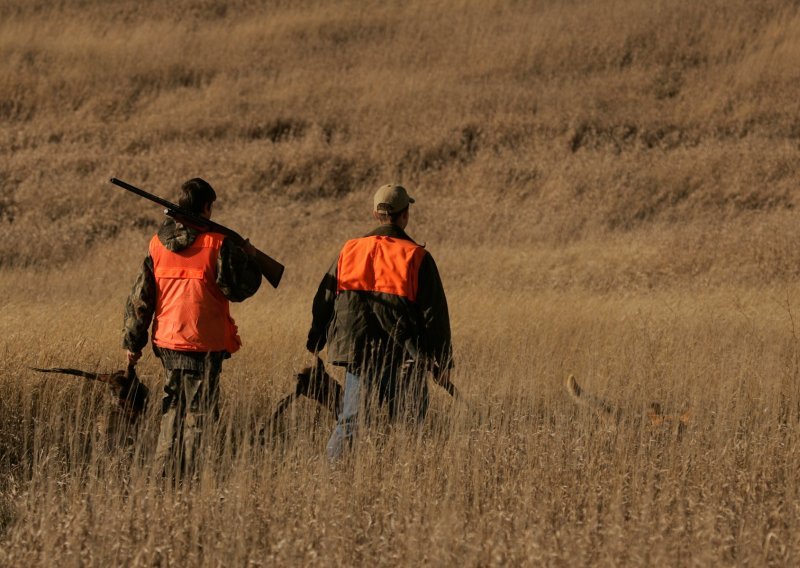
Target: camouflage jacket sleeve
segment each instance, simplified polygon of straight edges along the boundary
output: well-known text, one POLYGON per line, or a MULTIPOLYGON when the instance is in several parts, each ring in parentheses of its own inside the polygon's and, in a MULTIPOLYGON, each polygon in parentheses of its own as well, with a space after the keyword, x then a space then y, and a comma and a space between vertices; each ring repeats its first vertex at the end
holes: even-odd
POLYGON ((261 285, 262 275, 256 261, 227 237, 222 244, 217 261, 217 278, 216 282, 221 292, 230 302, 241 302, 255 294, 261 285))
POLYGON ((322 279, 313 301, 312 308, 312 321, 307 340, 307 349, 314 354, 321 351, 327 343, 327 333, 330 322, 333 317, 336 297, 338 256, 322 279))
POLYGON ((449 368, 453 366, 450 322, 447 302, 444 290, 437 267, 431 255, 427 253, 420 267, 419 278, 419 289, 417 297, 417 303, 421 311, 422 327, 421 347, 426 354, 442 368, 449 368))
POLYGON ((148 341, 148 331, 155 311, 156 297, 156 289, 152 258, 148 255, 145 259, 135 281, 125 306, 123 335, 122 346, 130 352, 139 352, 145 347, 148 341))

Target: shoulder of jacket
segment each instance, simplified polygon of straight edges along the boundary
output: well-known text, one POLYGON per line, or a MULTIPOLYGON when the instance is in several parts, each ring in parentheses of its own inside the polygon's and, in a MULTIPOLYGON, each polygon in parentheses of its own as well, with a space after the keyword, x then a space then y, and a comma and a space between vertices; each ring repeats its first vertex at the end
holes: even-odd
POLYGON ((199 233, 206 238, 221 243, 226 240, 227 237, 223 234, 211 231, 199 233))
POLYGON ((223 244, 227 240, 225 236, 219 233, 211 232, 198 233, 198 235, 192 245, 202 247, 209 247, 218 249, 222 248, 223 244))
POLYGON ((150 256, 160 248, 166 248, 159 238, 159 233, 155 233, 151 238, 148 244, 148 248, 150 256))

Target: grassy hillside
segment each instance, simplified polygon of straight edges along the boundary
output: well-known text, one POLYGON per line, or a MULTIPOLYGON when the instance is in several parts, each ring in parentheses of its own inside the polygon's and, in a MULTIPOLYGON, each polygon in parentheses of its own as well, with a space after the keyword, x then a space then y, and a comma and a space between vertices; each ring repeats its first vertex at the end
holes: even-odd
MULTIPOLYGON (((568 1, 317 2, 70 0, 4 0, 0 5, 0 419, 0 565, 343 565, 796 565, 800 556, 800 330, 800 231, 795 212, 800 198, 800 9, 795 2, 568 1), (107 451, 95 425, 109 412, 101 388, 75 380, 40 377, 28 367, 56 365, 108 370, 122 366, 119 339, 123 302, 161 211, 107 183, 112 175, 169 198, 185 178, 204 176, 220 193, 214 219, 234 227, 288 266, 279 290, 264 289, 233 311, 245 343, 223 372, 223 418, 210 436, 199 485, 176 488, 162 484, 149 466, 159 417, 155 403, 130 454, 107 451), (454 380, 471 401, 460 407, 436 390, 422 436, 404 429, 371 432, 346 463, 331 468, 322 457, 332 418, 299 403, 282 442, 261 446, 251 441, 308 357, 303 348, 315 285, 344 240, 370 229, 371 196, 378 184, 401 181, 417 199, 409 230, 435 257, 449 296, 457 364, 454 380), (625 409, 618 423, 572 403, 562 387, 566 374, 575 373, 587 389, 625 409), (671 411, 693 408, 688 429, 649 427, 644 410, 655 399, 671 411)), ((159 364, 148 352, 139 371, 157 399, 163 380, 159 364)))

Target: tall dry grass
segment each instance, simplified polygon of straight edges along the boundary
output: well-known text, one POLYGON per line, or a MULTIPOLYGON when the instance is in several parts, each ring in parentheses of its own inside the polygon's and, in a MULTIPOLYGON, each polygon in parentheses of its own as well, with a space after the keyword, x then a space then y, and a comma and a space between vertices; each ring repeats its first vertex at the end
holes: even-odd
MULTIPOLYGON (((94 425, 107 411, 98 388, 66 378, 42 378, 27 370, 28 365, 71 364, 109 369, 116 366, 117 305, 103 299, 90 317, 83 302, 68 303, 75 293, 68 285, 87 271, 85 266, 67 270, 64 286, 50 280, 40 286, 61 308, 56 324, 51 311, 19 302, 3 320, 3 468, 4 562, 10 565, 47 564, 57 559, 66 565, 151 564, 420 564, 761 564, 792 565, 798 554, 798 340, 794 329, 799 289, 735 289, 689 296, 679 291, 613 297, 580 291, 500 294, 490 303, 483 287, 450 286, 459 365, 454 380, 470 399, 470 407, 458 405, 436 391, 429 420, 420 435, 402 429, 370 432, 347 462, 331 468, 322 456, 333 419, 304 402, 295 408, 284 441, 264 446, 253 443, 252 436, 290 386, 289 374, 304 362, 301 346, 309 299, 298 290, 282 292, 280 305, 266 294, 236 313, 247 345, 227 366, 223 376, 224 407, 220 424, 212 431, 198 485, 177 488, 160 482, 149 468, 158 416, 154 404, 131 454, 106 451, 94 425), (628 413, 619 424, 606 422, 568 400, 561 383, 567 372, 576 372, 587 388, 623 406, 628 413), (675 410, 689 404, 695 412, 686 432, 651 428, 640 419, 651 399, 675 410)), ((154 390, 162 383, 158 365, 149 355, 139 371, 154 390)), ((3 276, 6 287, 37 286, 29 273, 3 276)), ((114 279, 94 290, 101 299, 114 296, 122 283, 114 279)))
MULTIPOLYGON (((0 5, 0 463, 0 565, 229 565, 260 564, 795 565, 800 551, 798 424, 800 420, 797 196, 799 8, 792 2, 480 2, 132 2, 7 0, 0 5), (106 183, 112 174, 167 196, 181 180, 201 174, 221 192, 216 215, 288 265, 285 282, 234 309, 246 346, 223 369, 223 418, 211 433, 198 485, 184 488, 158 482, 149 466, 158 418, 155 404, 130 452, 107 451, 95 425, 109 411, 99 388, 75 380, 37 377, 28 366, 66 365, 109 370, 120 366, 121 305, 160 213, 106 183), (437 258, 450 302, 457 361, 455 381, 472 402, 458 406, 437 390, 423 431, 371 431, 346 463, 331 468, 322 457, 332 418, 299 403, 280 442, 261 446, 252 438, 307 357, 302 348, 316 282, 344 240, 369 229, 368 202, 374 187, 392 178, 407 184, 417 199, 410 230, 437 258), (621 423, 606 422, 568 400, 561 381, 571 371, 592 391, 627 409, 621 423), (687 432, 651 428, 639 417, 654 398, 673 410, 690 405, 695 411, 687 432)), ((146 356, 140 371, 157 398, 162 381, 158 362, 146 356)))

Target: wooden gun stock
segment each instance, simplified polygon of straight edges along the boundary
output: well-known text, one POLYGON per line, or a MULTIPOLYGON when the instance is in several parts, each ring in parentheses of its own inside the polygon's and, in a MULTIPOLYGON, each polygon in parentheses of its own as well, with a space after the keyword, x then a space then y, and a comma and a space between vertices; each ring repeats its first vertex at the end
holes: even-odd
POLYGON ((277 288, 281 280, 285 267, 277 261, 261 251, 255 248, 255 255, 254 257, 264 278, 275 288, 277 288))

